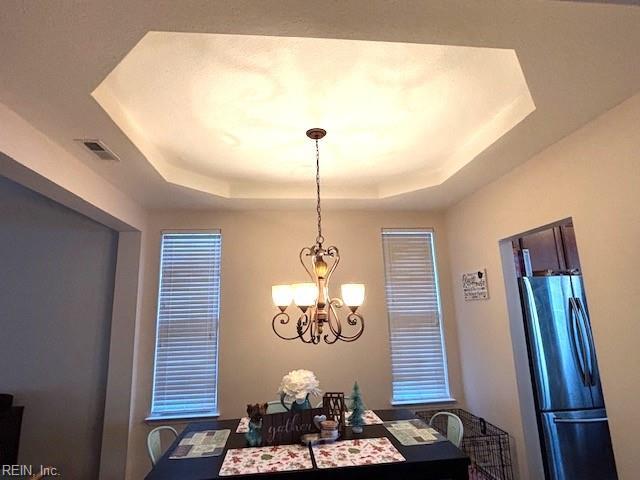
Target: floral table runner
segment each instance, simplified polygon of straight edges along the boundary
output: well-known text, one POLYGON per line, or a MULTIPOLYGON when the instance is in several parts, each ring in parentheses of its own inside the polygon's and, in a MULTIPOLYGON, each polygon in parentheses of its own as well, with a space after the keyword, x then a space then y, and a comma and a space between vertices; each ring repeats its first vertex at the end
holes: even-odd
MULTIPOLYGON (((369 425, 380 424, 384 423, 377 415, 373 410, 365 410, 363 415, 364 425, 369 425)), ((236 430, 236 433, 247 433, 249 429, 249 416, 241 418, 236 430)), ((349 419, 351 412, 347 411, 345 417, 347 418, 346 422, 350 426, 349 419)))
POLYGON ((300 445, 283 445, 265 447, 233 449, 228 450, 218 476, 242 475, 261 473, 312 469, 313 465, 311 459, 309 447, 300 445))
MULTIPOLYGON (((377 415, 373 410, 365 410, 363 416, 364 421, 363 425, 369 425, 382 424, 384 423, 377 415)), ((350 426, 350 420, 351 412, 347 411, 345 415, 346 419, 346 424, 350 426)))
POLYGON ((313 453, 317 467, 321 469, 351 466, 400 462, 406 461, 405 459, 385 436, 380 438, 339 441, 331 444, 316 445, 312 447, 313 453))

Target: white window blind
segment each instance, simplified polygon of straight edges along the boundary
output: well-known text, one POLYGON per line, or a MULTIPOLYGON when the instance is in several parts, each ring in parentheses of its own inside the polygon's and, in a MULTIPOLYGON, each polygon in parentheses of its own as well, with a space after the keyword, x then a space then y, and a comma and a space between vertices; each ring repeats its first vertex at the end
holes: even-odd
POLYGON ((221 237, 219 231, 204 232, 178 232, 162 234, 160 275, 157 317, 157 330, 151 417, 174 418, 197 416, 217 415, 217 372, 220 289, 221 237))
POLYGON ((406 404, 450 400, 446 360, 441 322, 441 315, 438 282, 434 251, 433 232, 429 230, 412 230, 384 229, 382 234, 385 268, 385 287, 390 329, 391 352, 393 385, 392 386, 392 404, 406 404))

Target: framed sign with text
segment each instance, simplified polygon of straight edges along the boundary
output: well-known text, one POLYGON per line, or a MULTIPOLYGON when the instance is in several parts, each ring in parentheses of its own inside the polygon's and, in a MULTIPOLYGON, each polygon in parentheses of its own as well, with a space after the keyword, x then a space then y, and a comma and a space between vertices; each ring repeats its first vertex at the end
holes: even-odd
POLYGON ((298 411, 269 414, 262 416, 262 445, 265 446, 295 444, 299 443, 301 435, 320 432, 314 421, 314 417, 322 415, 326 415, 327 410, 324 408, 316 408, 298 411))
POLYGON ((479 271, 463 273, 462 278, 464 297, 465 301, 486 300, 489 298, 488 290, 486 269, 479 271))

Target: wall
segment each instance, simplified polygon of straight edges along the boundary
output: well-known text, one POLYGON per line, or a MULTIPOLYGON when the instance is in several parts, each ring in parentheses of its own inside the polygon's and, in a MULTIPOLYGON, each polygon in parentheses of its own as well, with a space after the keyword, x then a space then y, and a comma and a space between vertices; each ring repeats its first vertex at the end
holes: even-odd
POLYGON ((115 232, 10 181, 0 176, 0 263, 2 270, 0 277, 0 359, 1 364, 0 391, 16 394, 16 404, 25 406, 19 461, 25 464, 57 466, 66 478, 95 479, 98 475, 106 384, 117 240, 115 232))
MULTIPOLYGON (((637 413, 637 400, 640 395, 640 386, 637 381, 640 364, 640 350, 637 345, 640 334, 640 284, 637 280, 638 263, 637 246, 640 236, 640 94, 625 102, 539 154, 515 170, 466 198, 447 212, 446 223, 451 255, 451 269, 466 403, 470 409, 507 429, 516 441, 522 479, 538 479, 534 459, 530 473, 524 439, 526 428, 521 419, 521 407, 525 414, 528 407, 519 403, 516 361, 524 347, 521 334, 522 324, 510 323, 501 265, 499 240, 568 217, 573 217, 582 266, 618 469, 621 480, 640 477, 640 458, 637 454, 637 433, 640 429, 640 417, 637 413), (462 272, 487 267, 491 299, 483 302, 464 302, 461 292, 460 277, 462 272)), ((521 375, 520 383, 529 381, 521 375)))
POLYGON ((118 246, 109 352, 109 359, 100 462, 100 480, 122 480, 125 475, 127 449, 128 447, 131 391, 132 387, 135 325, 139 309, 138 292, 141 283, 140 274, 141 232, 121 232, 118 237, 118 246))
POLYGON ((59 146, 3 104, 0 104, 0 174, 5 176, 97 221, 120 231, 140 229, 144 226, 145 214, 144 209, 78 159, 59 146))
POLYGON ((462 395, 455 330, 449 285, 447 244, 441 215, 424 213, 372 212, 326 212, 323 232, 328 242, 339 247, 342 259, 333 279, 333 294, 339 294, 339 284, 349 281, 366 282, 367 296, 362 310, 367 324, 363 335, 356 343, 312 346, 278 339, 271 330, 271 318, 276 312, 271 302, 271 284, 306 280, 297 258, 300 249, 314 241, 316 235, 313 207, 306 211, 263 211, 215 213, 181 212, 152 215, 146 236, 145 281, 141 317, 136 342, 135 391, 133 397, 132 423, 127 478, 141 479, 150 467, 144 448, 145 437, 150 428, 143 420, 149 413, 154 350, 160 235, 161 229, 194 229, 221 228, 223 237, 222 252, 222 287, 220 338, 219 401, 221 418, 242 417, 247 403, 274 399, 282 375, 295 368, 307 368, 315 371, 324 389, 350 391, 355 380, 359 380, 367 405, 373 408, 388 408, 391 395, 391 375, 388 342, 388 326, 383 287, 384 272, 380 233, 382 227, 435 227, 436 244, 442 289, 442 299, 452 393, 460 401, 462 395))

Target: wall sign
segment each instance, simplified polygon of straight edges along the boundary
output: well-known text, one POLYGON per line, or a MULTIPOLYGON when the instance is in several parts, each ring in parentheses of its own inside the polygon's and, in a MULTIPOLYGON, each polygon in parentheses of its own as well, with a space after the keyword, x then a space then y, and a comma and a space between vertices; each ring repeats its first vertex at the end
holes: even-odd
POLYGON ((466 273, 463 273, 462 278, 464 297, 465 301, 481 300, 485 300, 489 298, 487 282, 486 268, 485 270, 466 273))
POLYGON ((262 442, 263 446, 295 444, 299 443, 302 435, 319 432, 314 422, 315 415, 326 415, 327 409, 323 408, 316 408, 299 411, 269 414, 262 416, 262 442))

